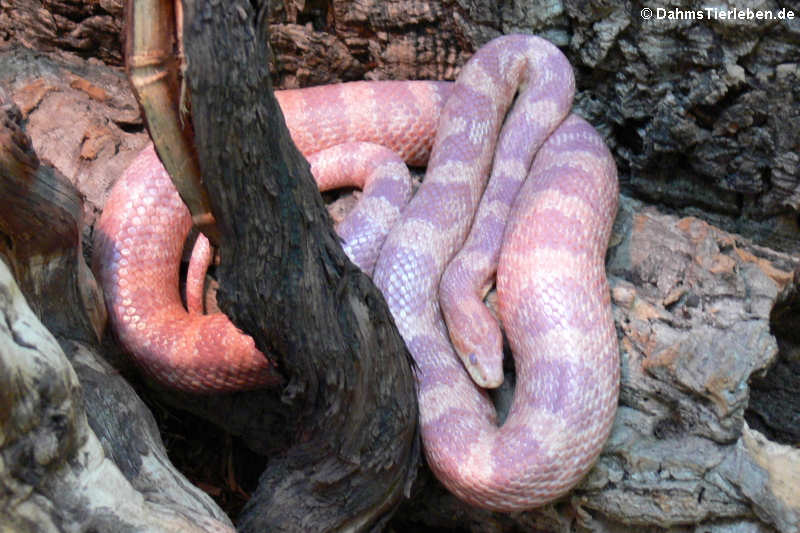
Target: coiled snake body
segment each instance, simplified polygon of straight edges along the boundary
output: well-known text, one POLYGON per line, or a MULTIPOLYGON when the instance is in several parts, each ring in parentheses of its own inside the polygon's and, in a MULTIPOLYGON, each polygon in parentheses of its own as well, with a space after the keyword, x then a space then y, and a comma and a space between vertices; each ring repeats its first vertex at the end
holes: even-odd
MULTIPOLYGON (((390 232, 378 256, 373 279, 384 294, 402 336, 417 363, 421 431, 428 464, 448 489, 472 504, 495 510, 520 510, 543 504, 565 493, 589 470, 608 436, 616 407, 619 376, 618 351, 603 260, 617 206, 616 167, 600 136, 584 120, 569 114, 574 86, 571 67, 556 47, 536 37, 506 36, 488 43, 468 62, 454 86, 435 82, 362 83, 285 93, 278 98, 294 139, 305 155, 343 142, 363 141, 387 145, 413 164, 422 164, 433 144, 425 180, 390 232), (477 383, 496 385, 501 374, 501 331, 481 303, 496 270, 500 318, 515 357, 517 380, 514 402, 504 424, 498 427, 493 406, 477 383), (401 134, 389 129, 399 119, 401 134), (314 127, 328 132, 313 136, 314 127)), ((177 286, 180 248, 192 222, 151 148, 136 160, 113 190, 97 228, 96 267, 105 290, 111 318, 120 339, 148 372, 167 384, 192 391, 229 390, 276 383, 279 375, 247 338, 221 315, 191 315, 183 308, 177 286)), ((390 204, 403 195, 378 187, 379 204, 390 204)))

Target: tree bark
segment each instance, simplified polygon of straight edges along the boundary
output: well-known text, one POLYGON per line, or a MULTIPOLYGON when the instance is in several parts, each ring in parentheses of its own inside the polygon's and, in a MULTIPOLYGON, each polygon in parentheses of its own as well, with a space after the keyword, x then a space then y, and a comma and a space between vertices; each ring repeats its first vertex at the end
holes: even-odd
POLYGON ((152 417, 127 383, 102 359, 98 336, 106 319, 102 298, 81 254, 82 199, 76 188, 51 166, 41 164, 22 128, 21 113, 0 87, 0 196, 5 200, 0 215, 0 391, 0 488, 0 528, 1 532, 110 531, 142 530, 165 531, 233 531, 229 520, 207 495, 195 488, 169 463, 152 417))
POLYGON ((27 47, 59 54, 77 54, 83 57, 96 57, 108 64, 121 65, 123 56, 121 42, 123 20, 121 16, 123 0, 104 0, 88 2, 80 0, 27 0, 22 2, 15 0, 0 0, 0 40, 11 40, 22 43, 27 47))
POLYGON ((313 530, 367 529, 385 521, 413 480, 419 454, 416 431, 417 415, 411 361, 382 297, 367 277, 350 263, 343 253, 308 166, 292 142, 270 87, 266 2, 216 2, 192 1, 185 3, 184 42, 188 65, 186 76, 191 95, 192 115, 200 166, 212 199, 212 209, 221 231, 219 305, 239 327, 253 336, 262 352, 271 354, 291 381, 281 395, 293 447, 271 461, 239 524, 243 531, 294 530, 301 524, 313 530))

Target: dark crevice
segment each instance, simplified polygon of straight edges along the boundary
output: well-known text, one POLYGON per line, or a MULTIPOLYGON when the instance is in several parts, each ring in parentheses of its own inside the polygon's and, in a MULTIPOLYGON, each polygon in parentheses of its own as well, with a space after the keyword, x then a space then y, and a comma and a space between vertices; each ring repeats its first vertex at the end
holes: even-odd
POLYGON ((619 145, 627 147, 631 150, 632 155, 640 155, 644 154, 644 145, 640 131, 643 128, 650 122, 649 118, 644 118, 640 119, 627 119, 624 124, 615 126, 614 128, 613 135, 619 145))
POLYGON ((247 447, 243 440, 186 411, 175 411, 161 404, 151 396, 144 394, 142 396, 153 414, 158 426, 171 462, 195 485, 211 496, 229 517, 236 520, 245 504, 257 487, 260 473, 264 471, 268 458, 254 452, 247 447))
POLYGON ((672 438, 677 438, 685 434, 686 432, 685 424, 679 411, 675 410, 667 417, 660 419, 653 427, 653 436, 658 440, 664 440, 672 438))
POLYGON ((797 446, 800 442, 800 397, 797 393, 800 388, 800 329, 796 326, 800 318, 800 287, 798 283, 799 272, 795 272, 795 284, 786 296, 775 305, 770 315, 771 331, 778 343, 779 353, 774 364, 762 374, 753 376, 750 381, 751 388, 749 405, 745 413, 745 418, 748 424, 774 442, 797 446))
POLYGON ((114 124, 121 129, 124 133, 132 134, 141 133, 145 131, 145 127, 143 121, 129 121, 113 120, 114 124))
POLYGON ((729 108, 735 104, 738 98, 750 89, 742 85, 741 87, 731 87, 721 99, 712 104, 696 104, 687 110, 690 115, 694 116, 698 124, 702 127, 711 130, 720 118, 729 108))
POLYGON ((13 253, 15 245, 14 241, 10 235, 0 230, 0 243, 2 243, 0 246, 4 247, 7 252, 13 253))
POLYGON ((315 31, 325 31, 327 28, 327 24, 328 2, 324 0, 314 0, 306 3, 302 12, 298 13, 297 20, 297 24, 301 25, 305 25, 310 23, 315 31))

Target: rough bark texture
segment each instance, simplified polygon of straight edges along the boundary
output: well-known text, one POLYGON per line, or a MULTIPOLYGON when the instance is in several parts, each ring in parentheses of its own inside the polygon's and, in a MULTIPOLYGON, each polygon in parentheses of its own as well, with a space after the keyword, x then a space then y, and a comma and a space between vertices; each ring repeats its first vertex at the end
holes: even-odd
POLYGON ((99 213, 110 186, 138 153, 148 140, 137 105, 124 74, 119 70, 113 70, 72 57, 55 58, 24 48, 6 45, 0 58, 0 83, 9 87, 13 99, 18 105, 32 139, 34 149, 40 158, 49 163, 70 179, 85 197, 84 211, 87 232, 99 213))
POLYGON ((212 3, 198 0, 185 3, 184 38, 197 151, 221 235, 218 302, 235 323, 252 335, 263 352, 272 354, 291 381, 282 393, 288 433, 294 442, 288 452, 271 461, 240 522, 241 531, 368 528, 384 521, 400 499, 417 466, 416 405, 410 359, 378 290, 344 255, 306 163, 292 143, 271 90, 264 4, 241 2, 212 3))
MULTIPOLYGON (((274 0, 269 18, 274 57, 270 64, 277 84, 286 87, 353 79, 452 78, 473 50, 494 35, 516 31, 538 33, 556 42, 571 59, 579 79, 578 110, 605 134, 619 165, 624 196, 607 262, 621 348, 623 377, 620 407, 612 437, 593 472, 568 498, 540 510, 511 516, 466 509, 423 471, 410 499, 398 512, 390 527, 397 531, 426 526, 474 531, 554 531, 797 532, 800 521, 800 453, 797 448, 798 406, 797 270, 799 244, 797 224, 800 135, 798 68, 800 37, 799 21, 643 21, 638 3, 596 2, 349 0, 274 0)), ((9 84, 16 102, 37 101, 26 114, 35 147, 52 151, 55 165, 83 190, 90 191, 89 168, 122 168, 142 136, 139 119, 124 114, 126 97, 111 90, 116 73, 98 68, 95 75, 72 59, 55 60, 16 50, 0 54, 0 84, 9 84), (68 73, 80 73, 113 95, 100 104, 85 90, 64 85, 68 73), (78 157, 88 139, 99 139, 98 146, 119 146, 92 161, 78 157), (93 135, 83 116, 93 116, 112 131, 110 135, 93 135), (83 98, 89 108, 47 102, 65 95, 83 98)), ((68 33, 34 31, 33 18, 49 12, 0 1, 0 38, 44 48, 68 41, 68 33)), ((245 426, 251 446, 286 438, 245 426)), ((241 314, 245 295, 228 286, 229 308, 241 314)), ((328 244, 304 257, 338 263, 328 244)), ((793 8, 800 18, 800 6, 765 1, 749 8, 793 8)), ((313 218, 301 222, 294 232, 317 232, 313 218)), ((260 339, 268 345, 291 345, 296 339, 260 339)), ((89 203, 100 208, 102 193, 88 192, 89 203)), ((113 52, 84 50, 82 55, 109 58, 113 52)), ((274 251, 263 244, 253 252, 266 257, 274 251)), ((258 294, 267 294, 269 280, 260 280, 258 294)), ((110 169, 99 192, 119 171, 110 169)), ((282 198, 269 189, 264 203, 282 198)), ((255 425, 247 415, 233 425, 255 425)), ((237 400, 227 398, 232 419, 237 400)), ((249 25, 253 17, 246 9, 243 19, 249 25)), ((261 492, 250 508, 269 495, 261 492)), ((285 328, 292 317, 281 317, 285 328)))
POLYGON ((8 0, 0 0, 0 40, 9 40, 21 43, 30 48, 55 53, 74 53, 86 58, 96 58, 108 64, 121 65, 123 55, 121 41, 123 18, 121 17, 124 0, 100 0, 96 1, 74 0, 32 0, 28 1, 8 0))
POLYGON ((0 89, 0 196, 5 200, 0 215, 0 385, 0 506, 0 532, 110 531, 148 530, 157 531, 233 531, 229 520, 207 495, 190 484, 169 462, 151 415, 128 385, 102 357, 97 335, 105 319, 101 296, 81 254, 82 201, 78 190, 60 173, 39 160, 21 126, 21 112, 0 89))

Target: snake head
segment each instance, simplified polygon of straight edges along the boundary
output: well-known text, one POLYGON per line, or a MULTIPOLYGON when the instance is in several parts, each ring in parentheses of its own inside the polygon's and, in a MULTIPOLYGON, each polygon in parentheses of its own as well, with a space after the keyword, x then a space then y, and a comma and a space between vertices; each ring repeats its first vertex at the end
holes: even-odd
POLYGON ((452 343, 464 366, 475 383, 482 388, 498 388, 503 382, 504 378, 502 364, 503 360, 502 341, 502 335, 498 322, 481 300, 470 298, 461 302, 461 309, 444 312, 452 343))

